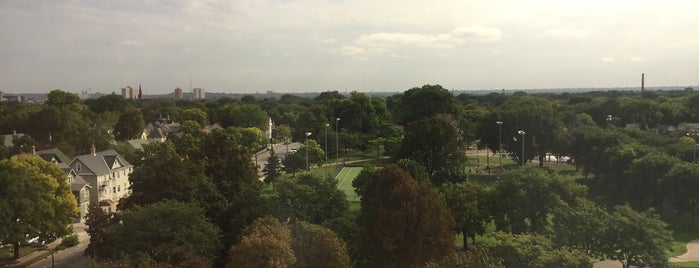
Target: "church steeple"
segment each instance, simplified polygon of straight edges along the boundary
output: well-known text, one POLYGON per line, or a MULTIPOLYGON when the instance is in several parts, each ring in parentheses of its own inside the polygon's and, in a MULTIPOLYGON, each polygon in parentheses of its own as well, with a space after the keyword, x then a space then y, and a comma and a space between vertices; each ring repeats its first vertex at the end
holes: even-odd
POLYGON ((141 100, 143 96, 142 97, 142 93, 141 84, 139 84, 139 88, 138 99, 141 100))

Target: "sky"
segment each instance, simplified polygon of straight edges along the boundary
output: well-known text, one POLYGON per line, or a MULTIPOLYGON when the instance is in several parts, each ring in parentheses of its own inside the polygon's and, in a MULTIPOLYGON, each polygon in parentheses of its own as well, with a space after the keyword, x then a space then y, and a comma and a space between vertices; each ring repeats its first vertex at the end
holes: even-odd
POLYGON ((73 92, 119 92, 122 87, 142 85, 145 94, 171 93, 176 88, 200 87, 209 92, 233 93, 351 91, 369 92, 402 91, 427 84, 439 84, 451 90, 639 87, 641 74, 645 72, 646 86, 691 86, 699 83, 699 1, 691 0, 526 0, 235 0, 231 1, 215 0, 0 0, 0 91, 19 93, 39 93, 57 89, 73 92))

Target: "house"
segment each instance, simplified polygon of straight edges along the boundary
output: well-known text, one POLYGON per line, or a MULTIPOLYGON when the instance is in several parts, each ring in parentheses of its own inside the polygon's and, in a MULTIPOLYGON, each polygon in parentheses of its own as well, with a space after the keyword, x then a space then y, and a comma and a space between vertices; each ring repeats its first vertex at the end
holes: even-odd
POLYGON ((75 170, 76 174, 84 179, 88 184, 93 185, 89 194, 91 204, 97 203, 103 209, 108 212, 116 211, 116 207, 120 199, 128 196, 130 192, 129 187, 130 187, 129 176, 133 170, 133 165, 128 162, 114 150, 109 150, 97 152, 93 146, 91 154, 81 155, 76 157, 70 162, 69 167, 75 170))
POLYGON ((76 219, 77 222, 83 222, 86 218, 87 213, 89 209, 90 199, 90 191, 93 187, 80 176, 68 165, 71 161, 65 154, 58 149, 54 148, 45 150, 33 152, 33 154, 38 156, 47 161, 55 164, 66 174, 68 182, 71 186, 71 190, 76 199, 80 211, 78 216, 76 219))
POLYGON ((172 120, 168 117, 164 118, 162 117, 154 122, 149 123, 144 130, 141 135, 141 139, 144 139, 160 141, 165 141, 169 135, 175 134, 180 132, 181 128, 179 123, 176 123, 172 120))

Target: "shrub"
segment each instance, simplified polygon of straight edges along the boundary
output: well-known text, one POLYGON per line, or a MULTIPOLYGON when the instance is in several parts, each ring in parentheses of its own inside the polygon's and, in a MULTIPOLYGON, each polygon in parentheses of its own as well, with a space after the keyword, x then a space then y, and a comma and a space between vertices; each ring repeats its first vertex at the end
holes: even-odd
POLYGON ((79 242, 77 234, 70 234, 72 235, 65 236, 62 241, 60 245, 63 247, 67 248, 75 246, 79 244, 79 242))

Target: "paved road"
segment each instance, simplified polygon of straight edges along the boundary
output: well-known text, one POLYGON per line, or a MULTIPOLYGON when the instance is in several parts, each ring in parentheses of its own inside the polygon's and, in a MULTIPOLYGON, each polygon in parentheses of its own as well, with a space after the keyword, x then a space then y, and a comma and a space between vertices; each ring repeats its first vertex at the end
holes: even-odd
MULTIPOLYGON (((56 252, 53 259, 55 267, 61 268, 62 267, 70 268, 75 267, 86 267, 89 259, 83 255, 84 250, 86 249, 89 242, 89 236, 85 231, 86 227, 85 224, 73 224, 74 232, 78 235, 79 245, 56 252)), ((52 263, 51 254, 49 256, 28 266, 30 268, 37 268, 52 267, 52 263)))
MULTIPOLYGON (((291 143, 287 145, 281 143, 279 144, 274 144, 274 151, 277 156, 285 157, 293 149, 298 149, 301 145, 301 143, 295 142, 296 143, 291 143)), ((262 171, 264 166, 267 162, 270 155, 270 150, 264 150, 257 153, 256 159, 256 163, 258 170, 259 175, 263 175, 262 171)), ((255 158, 252 159, 255 161, 255 158)))

